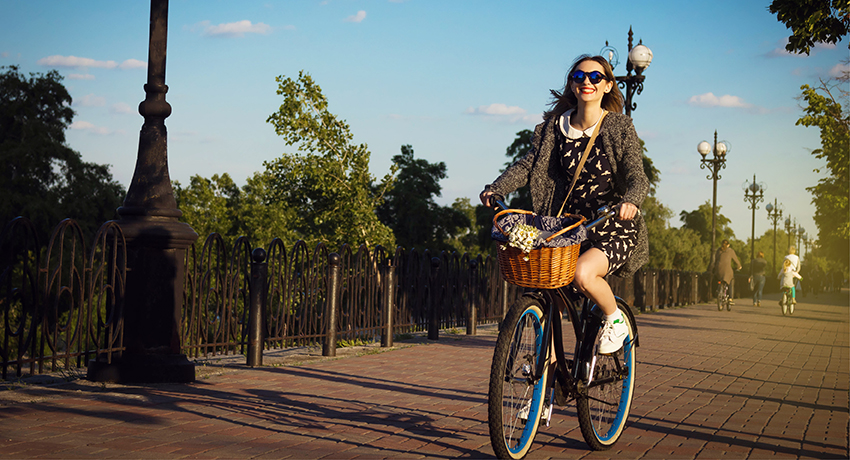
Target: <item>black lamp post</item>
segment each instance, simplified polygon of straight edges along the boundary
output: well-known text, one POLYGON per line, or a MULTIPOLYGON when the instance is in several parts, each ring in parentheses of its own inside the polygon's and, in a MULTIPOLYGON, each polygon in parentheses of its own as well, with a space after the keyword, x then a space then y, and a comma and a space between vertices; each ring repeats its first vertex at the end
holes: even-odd
MULTIPOLYGON (((633 48, 633 32, 631 26, 628 35, 628 56, 626 65, 627 73, 625 76, 617 76, 616 79, 619 87, 624 93, 625 102, 624 107, 626 115, 631 116, 631 112, 636 109, 636 103, 633 102, 634 95, 642 93, 645 76, 641 74, 651 63, 653 55, 650 49, 643 44, 641 39, 638 45, 633 48), (636 74, 631 74, 633 70, 636 74)), ((605 46, 600 52, 600 55, 607 58, 613 69, 619 62, 619 58, 617 50, 609 45, 607 40, 605 46)))
POLYGON ((755 213, 758 208, 758 203, 763 201, 765 186, 763 183, 757 183, 755 173, 752 182, 746 181, 743 186, 744 193, 744 201, 749 203, 748 207, 752 210, 751 244, 751 271, 750 276, 754 275, 752 269, 753 265, 752 261, 755 259, 754 246, 755 241, 754 237, 755 231, 755 213))
POLYGON ((776 265, 777 245, 776 247, 777 224, 780 219, 781 219, 783 210, 781 205, 777 203, 776 197, 773 204, 769 203, 765 206, 768 215, 768 219, 772 221, 774 234, 773 235, 773 258, 772 265, 774 269, 778 272, 778 268, 776 265))
POLYGON ((700 167, 702 169, 708 169, 710 174, 705 177, 713 181, 711 243, 711 249, 709 270, 714 266, 715 260, 716 236, 717 189, 717 181, 721 178, 719 171, 725 167, 726 159, 726 154, 731 151, 731 147, 728 141, 717 142, 717 132, 715 131, 713 145, 706 141, 701 141, 696 148, 702 157, 700 167), (712 152, 712 157, 706 156, 712 152))
POLYGON ((177 206, 168 172, 166 119, 171 113, 171 106, 165 99, 168 88, 165 82, 168 11, 168 0, 151 0, 149 49, 145 100, 139 104, 139 112, 145 119, 139 135, 139 146, 134 175, 122 206, 118 208, 118 223, 125 236, 128 256, 124 313, 124 342, 126 350, 118 362, 109 365, 96 361, 89 362, 89 378, 98 381, 115 381, 133 383, 189 382, 195 379, 194 365, 181 350, 180 324, 183 300, 185 253, 198 236, 190 226, 177 220, 182 214, 177 206))
POLYGON ((785 228, 787 235, 787 245, 786 252, 790 248, 794 239, 794 235, 796 231, 796 219, 793 219, 793 223, 791 216, 788 216, 785 221, 785 228))

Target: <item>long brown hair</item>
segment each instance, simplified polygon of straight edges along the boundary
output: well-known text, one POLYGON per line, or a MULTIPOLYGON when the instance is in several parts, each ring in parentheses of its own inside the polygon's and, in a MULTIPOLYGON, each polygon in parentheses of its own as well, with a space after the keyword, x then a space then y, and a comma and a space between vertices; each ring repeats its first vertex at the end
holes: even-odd
POLYGON ((562 91, 549 90, 553 98, 550 104, 550 111, 544 112, 543 119, 548 119, 553 116, 562 114, 568 110, 577 107, 577 99, 569 87, 570 83, 569 76, 574 72, 578 65, 587 60, 591 60, 599 64, 603 67, 605 75, 608 81, 613 82, 611 91, 604 95, 601 104, 602 108, 610 112, 619 113, 623 112, 624 98, 620 91, 611 66, 607 60, 601 56, 592 56, 588 54, 584 54, 577 58, 570 69, 567 75, 566 82, 562 91))

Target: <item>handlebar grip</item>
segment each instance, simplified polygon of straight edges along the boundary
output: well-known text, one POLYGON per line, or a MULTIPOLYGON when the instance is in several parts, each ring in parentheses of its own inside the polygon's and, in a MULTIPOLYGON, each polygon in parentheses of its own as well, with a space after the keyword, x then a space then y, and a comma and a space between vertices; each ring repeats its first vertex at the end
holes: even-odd
POLYGON ((491 205, 494 204, 499 207, 503 210, 508 209, 508 207, 504 201, 505 201, 505 197, 499 194, 494 193, 490 196, 491 204, 491 205))

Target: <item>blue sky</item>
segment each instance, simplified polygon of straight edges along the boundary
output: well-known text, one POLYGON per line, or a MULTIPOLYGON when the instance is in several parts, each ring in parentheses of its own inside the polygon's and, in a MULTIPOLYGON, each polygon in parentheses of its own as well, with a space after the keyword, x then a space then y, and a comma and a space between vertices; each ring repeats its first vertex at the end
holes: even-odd
MULTIPOLYGON (((192 175, 230 174, 240 185, 267 161, 291 151, 264 120, 279 107, 275 76, 296 77, 301 69, 312 75, 329 100, 331 111, 350 124, 356 142, 369 144, 372 174, 383 177, 402 144, 412 144, 417 157, 447 163, 449 177, 443 183, 442 205, 464 196, 476 202, 479 190, 497 176, 506 159, 504 153, 520 129, 532 129, 549 103, 549 89, 562 87, 566 71, 578 54, 599 52, 607 40, 621 55, 615 74, 624 75, 629 26, 654 55, 632 118, 662 178, 656 196, 676 213, 670 224, 679 227, 678 212, 693 210, 711 198, 711 182, 700 166, 696 145, 717 135, 733 146, 718 186, 718 202, 740 240, 750 236, 751 213, 743 199, 742 184, 754 176, 767 186, 766 199, 778 201, 811 234, 816 233, 807 186, 815 185, 820 175, 812 171, 824 164, 809 153, 820 145, 818 129, 794 126, 800 115, 800 87, 836 72, 848 56, 846 38, 836 46, 819 46, 806 58, 784 52, 788 31, 767 9, 768 1, 614 1, 591 3, 570 1, 340 0, 251 1, 171 0, 170 5, 166 84, 173 111, 168 120, 170 178, 186 183, 192 175)), ((127 186, 132 178, 142 120, 137 108, 144 97, 149 26, 149 2, 8 0, 0 2, 0 66, 17 65, 24 73, 59 70, 74 100, 75 122, 67 134, 68 143, 88 161, 111 164, 114 177, 127 186)), ((756 235, 762 234, 769 226, 762 203, 756 215, 756 235)))

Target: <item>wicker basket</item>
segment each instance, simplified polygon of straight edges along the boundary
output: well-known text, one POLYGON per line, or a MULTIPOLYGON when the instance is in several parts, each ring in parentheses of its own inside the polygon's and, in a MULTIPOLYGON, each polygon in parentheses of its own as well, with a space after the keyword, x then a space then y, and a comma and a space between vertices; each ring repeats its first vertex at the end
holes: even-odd
MULTIPOLYGON (((528 254, 503 242, 499 242, 498 257, 501 273, 507 282, 523 287, 542 289, 553 289, 565 286, 571 283, 574 279, 576 266, 580 250, 580 244, 571 245, 562 247, 543 247, 532 249, 528 254)), ((579 220, 546 239, 549 240, 561 234, 571 230, 585 222, 585 217, 567 214, 567 217, 579 220)), ((507 236, 507 234, 497 222, 498 217, 507 213, 534 214, 529 211, 511 209, 498 212, 494 218, 494 224, 498 231, 507 236)))
POLYGON ((499 243, 498 258, 501 272, 506 281, 519 286, 540 289, 553 289, 568 285, 574 278, 576 265, 579 254, 580 245, 552 248, 545 247, 532 250, 527 254, 518 249, 503 243, 499 243))

